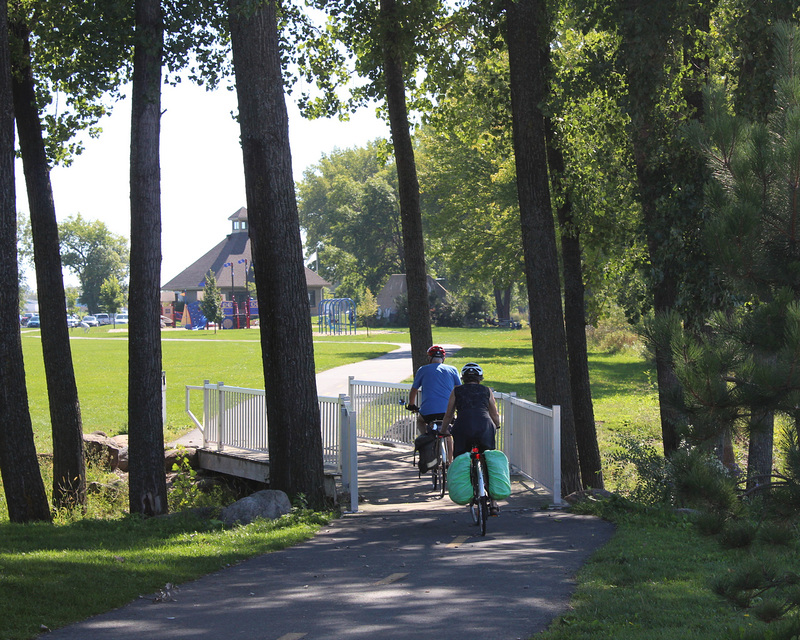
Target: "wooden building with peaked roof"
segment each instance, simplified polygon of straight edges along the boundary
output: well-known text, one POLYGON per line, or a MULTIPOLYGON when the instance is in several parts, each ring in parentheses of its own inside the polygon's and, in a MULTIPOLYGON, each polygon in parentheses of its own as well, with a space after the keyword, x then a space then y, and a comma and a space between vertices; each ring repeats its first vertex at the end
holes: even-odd
MULTIPOLYGON (((407 284, 405 274, 391 274, 387 282, 375 298, 379 308, 380 317, 389 318, 397 312, 396 299, 401 296, 407 295, 407 284)), ((427 274, 427 286, 428 294, 441 300, 446 301, 449 294, 439 280, 435 279, 431 276, 427 274)))
MULTIPOLYGON (((228 217, 232 224, 231 233, 214 247, 162 286, 162 302, 171 301, 179 301, 188 303, 202 300, 206 274, 213 273, 224 300, 235 300, 242 308, 248 298, 247 284, 254 282, 251 247, 248 230, 247 208, 243 207, 228 217)), ((330 287, 329 283, 312 270, 305 268, 310 314, 316 315, 324 287, 330 287)))

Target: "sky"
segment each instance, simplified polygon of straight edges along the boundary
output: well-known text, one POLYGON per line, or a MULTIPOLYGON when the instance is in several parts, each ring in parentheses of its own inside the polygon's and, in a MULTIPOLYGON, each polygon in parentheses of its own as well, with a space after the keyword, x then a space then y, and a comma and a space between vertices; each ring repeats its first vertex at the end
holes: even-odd
MULTIPOLYGON (((212 92, 185 82, 175 87, 164 86, 162 97, 161 162, 162 194, 162 283, 168 281, 222 240, 231 230, 230 215, 246 204, 238 125, 229 114, 236 109, 236 93, 223 88, 212 92)), ((85 219, 103 221, 113 233, 130 238, 129 169, 130 127, 130 97, 115 104, 112 114, 99 122, 104 131, 98 139, 82 138, 86 150, 68 167, 55 167, 50 174, 58 222, 78 213, 85 219)), ((359 146, 380 137, 389 137, 388 125, 376 118, 374 107, 360 109, 347 123, 336 120, 304 121, 288 96, 289 131, 295 181, 300 180, 305 169, 336 148, 344 149, 359 146)), ((17 210, 28 214, 29 210, 20 160, 16 164, 17 210)), ((66 285, 77 285, 77 279, 65 272, 66 285)), ((35 277, 27 273, 28 285, 35 290, 35 277)))

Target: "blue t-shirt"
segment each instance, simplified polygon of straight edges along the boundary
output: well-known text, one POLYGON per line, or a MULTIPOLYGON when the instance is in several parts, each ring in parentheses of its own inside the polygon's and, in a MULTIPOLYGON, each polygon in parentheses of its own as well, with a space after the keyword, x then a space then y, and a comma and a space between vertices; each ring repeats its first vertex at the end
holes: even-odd
POLYGON ((420 408, 420 415, 442 414, 446 413, 449 397, 454 387, 461 384, 458 372, 455 367, 441 363, 432 363, 418 368, 411 388, 422 390, 422 401, 420 408))

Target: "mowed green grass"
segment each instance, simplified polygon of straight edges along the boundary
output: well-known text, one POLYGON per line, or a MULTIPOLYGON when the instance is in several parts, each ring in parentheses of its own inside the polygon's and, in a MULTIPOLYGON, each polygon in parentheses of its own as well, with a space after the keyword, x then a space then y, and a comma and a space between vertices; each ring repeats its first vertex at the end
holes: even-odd
MULTIPOLYGON (((186 385, 201 386, 205 380, 239 387, 265 389, 258 329, 230 331, 189 331, 180 329, 162 332, 162 366, 166 374, 167 421, 165 428, 165 440, 170 441, 191 429, 193 425, 185 410, 186 385)), ((105 327, 92 329, 87 335, 80 330, 72 330, 70 343, 85 433, 101 430, 111 436, 127 432, 128 339, 126 331, 112 331, 105 327)), ((48 452, 52 450, 49 409, 39 330, 23 332, 22 341, 30 408, 37 451, 48 452)), ((343 342, 328 339, 315 345, 315 367, 317 372, 358 361, 377 357, 396 348, 394 344, 363 340, 343 342)))
MULTIPOLYGON (((190 430, 193 426, 185 411, 186 385, 199 386, 206 380, 242 387, 264 389, 264 382, 258 329, 219 331, 190 331, 175 329, 162 332, 162 363, 167 382, 167 420, 164 439, 169 441, 190 430)), ((589 357, 595 416, 601 450, 612 446, 615 433, 636 431, 647 437, 659 438, 657 395, 650 363, 634 352, 611 354, 591 350, 589 357)), ((80 330, 71 330, 71 346, 85 432, 100 430, 112 435, 127 432, 127 332, 94 327, 87 335, 80 330)), ((535 401, 535 375, 529 330, 434 328, 434 342, 461 346, 447 361, 458 368, 471 361, 477 361, 484 368, 486 384, 501 392, 516 392, 519 397, 535 401)), ((394 344, 411 342, 408 330, 360 331, 356 334, 315 336, 315 370, 319 372, 338 366, 378 356, 395 348, 394 344)), ((30 406, 37 448, 41 452, 51 451, 50 422, 39 331, 23 332, 23 346, 30 406)), ((413 377, 410 369, 407 382, 413 377)))

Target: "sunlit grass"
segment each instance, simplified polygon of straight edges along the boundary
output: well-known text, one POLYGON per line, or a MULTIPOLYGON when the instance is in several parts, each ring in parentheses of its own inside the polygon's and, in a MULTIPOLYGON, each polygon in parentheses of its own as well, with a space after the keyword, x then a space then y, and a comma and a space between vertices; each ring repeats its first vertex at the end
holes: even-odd
POLYGON ((0 635, 5 640, 23 640, 38 635, 41 625, 53 629, 126 604, 139 596, 157 593, 169 583, 178 585, 253 556, 288 547, 309 538, 329 519, 330 515, 301 512, 272 521, 258 521, 248 526, 225 530, 219 521, 198 519, 186 513, 164 518, 142 519, 133 515, 111 519, 85 519, 53 525, 43 524, 16 525, 7 522, 0 524, 0 635))
MULTIPOLYGON (((234 331, 196 331, 176 330, 162 332, 162 363, 166 376, 167 420, 164 439, 171 440, 192 428, 192 424, 185 411, 185 385, 200 386, 206 380, 247 388, 264 389, 264 379, 258 329, 234 331)), ((110 332, 104 327, 86 334, 79 330, 71 334, 73 338, 70 343, 85 433, 101 430, 111 436, 127 432, 128 341, 126 332, 118 333, 110 332)), ((52 449, 50 429, 49 407, 40 340, 37 331, 23 333, 23 346, 29 402, 37 450, 44 453, 52 449)), ((376 357, 397 348, 391 344, 357 341, 328 341, 315 343, 315 367, 317 372, 350 363, 376 357)))

